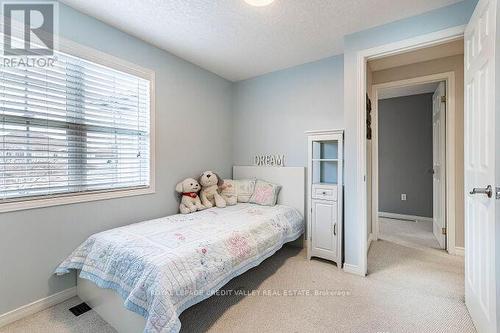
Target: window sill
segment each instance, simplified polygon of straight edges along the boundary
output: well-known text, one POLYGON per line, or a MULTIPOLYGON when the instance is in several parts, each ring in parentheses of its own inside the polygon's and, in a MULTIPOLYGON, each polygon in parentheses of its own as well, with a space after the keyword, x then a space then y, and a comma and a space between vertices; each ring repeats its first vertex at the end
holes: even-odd
POLYGON ((112 191, 106 191, 91 193, 68 195, 59 196, 47 198, 33 199, 23 201, 0 203, 0 213, 10 212, 24 210, 55 206, 66 205, 86 202, 106 200, 141 195, 154 194, 155 190, 153 185, 149 186, 150 187, 135 189, 128 189, 112 191))

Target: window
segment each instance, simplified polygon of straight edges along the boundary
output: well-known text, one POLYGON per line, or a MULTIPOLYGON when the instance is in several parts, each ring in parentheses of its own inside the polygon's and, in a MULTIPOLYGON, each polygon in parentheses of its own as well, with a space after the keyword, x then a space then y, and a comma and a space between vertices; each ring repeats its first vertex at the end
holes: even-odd
POLYGON ((53 67, 0 67, 0 207, 7 203, 74 195, 151 188, 151 165, 150 98, 151 80, 74 56, 59 52, 53 67))

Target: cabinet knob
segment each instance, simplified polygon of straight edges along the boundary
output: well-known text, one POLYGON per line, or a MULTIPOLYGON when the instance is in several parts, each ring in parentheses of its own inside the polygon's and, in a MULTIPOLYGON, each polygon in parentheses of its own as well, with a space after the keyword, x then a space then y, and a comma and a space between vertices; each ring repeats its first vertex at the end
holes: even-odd
POLYGON ((324 191, 321 193, 324 195, 326 195, 326 192, 324 191))

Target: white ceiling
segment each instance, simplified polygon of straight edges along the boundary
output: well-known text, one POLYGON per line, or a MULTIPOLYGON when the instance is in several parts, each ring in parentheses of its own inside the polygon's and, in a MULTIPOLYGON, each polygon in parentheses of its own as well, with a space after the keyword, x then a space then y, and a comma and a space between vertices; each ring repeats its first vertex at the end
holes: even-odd
POLYGON ((378 97, 381 101, 381 99, 385 99, 399 97, 415 95, 427 93, 433 93, 437 88, 439 82, 434 82, 432 83, 418 84, 406 86, 397 87, 382 89, 378 91, 378 97))
POLYGON ((278 0, 266 7, 253 7, 240 0, 61 0, 67 4, 128 33, 155 45, 232 81, 237 81, 281 69, 343 53, 343 39, 344 35, 421 13, 461 1, 459 0, 278 0))

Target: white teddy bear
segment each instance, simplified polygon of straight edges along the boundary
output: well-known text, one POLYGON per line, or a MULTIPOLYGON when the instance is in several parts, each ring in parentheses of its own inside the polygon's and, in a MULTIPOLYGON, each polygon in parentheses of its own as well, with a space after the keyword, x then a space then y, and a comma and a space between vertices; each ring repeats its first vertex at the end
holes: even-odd
POLYGON ((191 178, 187 178, 181 182, 176 185, 176 191, 182 194, 181 202, 179 207, 182 214, 187 214, 198 210, 202 210, 206 208, 201 202, 200 197, 197 193, 200 191, 201 187, 197 180, 191 178))
POLYGON ((219 186, 222 185, 222 179, 219 177, 212 171, 206 171, 202 173, 199 179, 199 183, 201 184, 202 188, 200 195, 202 204, 208 208, 215 206, 221 208, 226 207, 226 202, 223 197, 219 193, 219 186))

